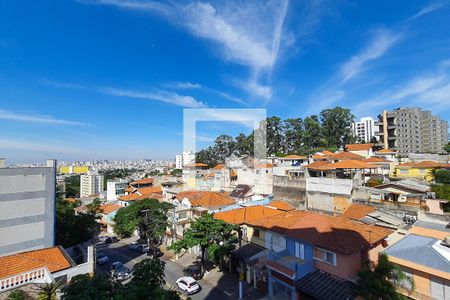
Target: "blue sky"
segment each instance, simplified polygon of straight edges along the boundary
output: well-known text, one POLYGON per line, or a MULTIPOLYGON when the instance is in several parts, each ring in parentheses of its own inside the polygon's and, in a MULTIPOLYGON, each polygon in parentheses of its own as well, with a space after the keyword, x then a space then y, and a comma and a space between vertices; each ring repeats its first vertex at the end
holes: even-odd
MULTIPOLYGON (((17 0, 0 2, 0 156, 6 156, 9 162, 40 161, 53 156, 61 160, 171 158, 182 150, 183 108, 267 108, 267 114, 287 118, 318 114, 322 109, 338 105, 350 108, 357 117, 380 114, 381 110, 404 106, 417 106, 429 109, 446 119, 450 120, 450 3, 445 1, 241 1, 205 2, 183 1, 96 0, 24 1, 17 0)), ((249 129, 239 124, 213 122, 199 125, 197 131, 201 145, 207 144, 216 135, 222 133, 235 134, 249 129)))

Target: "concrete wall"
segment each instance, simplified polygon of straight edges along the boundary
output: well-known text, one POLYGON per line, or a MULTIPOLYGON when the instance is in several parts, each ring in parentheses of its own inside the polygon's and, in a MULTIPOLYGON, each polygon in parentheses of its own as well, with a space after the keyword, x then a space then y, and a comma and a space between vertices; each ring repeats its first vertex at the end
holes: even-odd
POLYGON ((281 199, 288 202, 297 208, 304 208, 305 204, 306 196, 306 180, 303 178, 291 178, 287 176, 273 176, 273 195, 275 199, 281 199))
MULTIPOLYGON (((340 278, 345 279, 351 279, 356 277, 361 267, 361 257, 359 252, 348 255, 341 254, 336 252, 336 266, 321 261, 316 259, 315 262, 315 266, 316 268, 334 275, 340 278)), ((321 250, 315 247, 315 256, 320 258, 321 254, 321 250)))
POLYGON ((33 167, 31 168, 12 168, 0 169, 0 255, 4 255, 9 254, 54 246, 55 226, 55 203, 56 171, 55 167, 33 167))
POLYGON ((315 177, 306 178, 306 190, 314 192, 321 192, 333 194, 347 195, 351 195, 352 187, 353 189, 353 184, 352 180, 348 179, 327 178, 315 177))

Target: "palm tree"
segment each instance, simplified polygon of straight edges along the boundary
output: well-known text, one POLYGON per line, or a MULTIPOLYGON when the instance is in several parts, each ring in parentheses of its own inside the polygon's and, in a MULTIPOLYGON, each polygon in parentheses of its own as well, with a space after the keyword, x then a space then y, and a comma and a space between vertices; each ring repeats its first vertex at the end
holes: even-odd
POLYGON ((56 296, 57 290, 65 283, 62 281, 54 281, 50 283, 46 283, 43 285, 36 285, 37 288, 39 292, 38 297, 39 300, 56 300, 56 296))

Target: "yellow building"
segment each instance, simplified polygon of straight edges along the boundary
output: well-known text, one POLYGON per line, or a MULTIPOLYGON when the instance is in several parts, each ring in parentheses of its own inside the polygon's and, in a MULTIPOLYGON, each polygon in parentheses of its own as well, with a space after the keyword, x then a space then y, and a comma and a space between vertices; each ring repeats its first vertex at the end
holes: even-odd
POLYGON ((434 181, 433 170, 443 167, 443 165, 437 162, 433 161, 424 161, 417 163, 412 163, 410 162, 397 165, 394 169, 393 176, 399 178, 416 178, 423 179, 429 182, 434 181))
POLYGON ((59 171, 60 174, 85 174, 89 171, 89 167, 87 166, 60 166, 59 171))

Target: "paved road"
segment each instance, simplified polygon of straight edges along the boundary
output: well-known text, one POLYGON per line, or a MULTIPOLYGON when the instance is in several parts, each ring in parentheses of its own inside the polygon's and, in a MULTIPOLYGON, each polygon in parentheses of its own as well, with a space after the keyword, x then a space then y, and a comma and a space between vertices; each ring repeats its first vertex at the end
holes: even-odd
MULTIPOLYGON (((109 273, 111 266, 111 262, 120 261, 129 268, 132 269, 133 265, 141 261, 147 257, 146 255, 130 249, 128 247, 128 240, 122 240, 118 242, 111 244, 100 245, 96 247, 97 253, 101 252, 109 257, 109 262, 103 265, 97 265, 96 273, 102 274, 109 273)), ((203 280, 199 280, 198 282, 202 288, 200 292, 189 296, 194 300, 208 299, 221 300, 228 300, 233 299, 227 295, 227 294, 203 280)), ((165 269, 165 277, 166 283, 170 286, 175 286, 175 280, 184 275, 182 271, 183 267, 167 258, 163 257, 162 260, 166 262, 165 269)))

